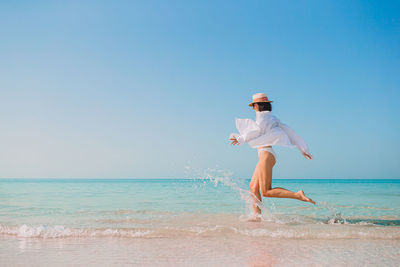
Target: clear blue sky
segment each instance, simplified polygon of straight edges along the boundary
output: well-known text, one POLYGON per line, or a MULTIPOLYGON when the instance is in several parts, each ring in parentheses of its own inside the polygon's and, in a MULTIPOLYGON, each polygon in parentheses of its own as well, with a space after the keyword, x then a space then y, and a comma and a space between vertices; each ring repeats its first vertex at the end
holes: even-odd
POLYGON ((257 161, 257 152, 246 145, 232 147, 228 141, 229 134, 235 130, 234 118, 254 118, 254 113, 247 105, 254 93, 265 92, 273 101, 273 113, 305 139, 314 157, 312 161, 306 160, 297 150, 277 147, 278 161, 274 169, 274 178, 400 178, 400 13, 400 3, 395 1, 0 1, 0 177, 113 178, 183 178, 210 167, 233 172, 236 177, 250 178, 257 161))

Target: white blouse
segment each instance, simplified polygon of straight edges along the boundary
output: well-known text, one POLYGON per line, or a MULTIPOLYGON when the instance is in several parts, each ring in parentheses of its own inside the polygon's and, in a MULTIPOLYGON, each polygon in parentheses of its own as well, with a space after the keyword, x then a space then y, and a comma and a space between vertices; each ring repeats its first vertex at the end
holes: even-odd
POLYGON ((230 134, 230 139, 235 138, 240 145, 246 142, 252 147, 255 148, 266 146, 278 145, 292 148, 297 147, 302 152, 310 154, 308 147, 304 140, 300 137, 290 128, 285 124, 281 123, 279 119, 273 115, 272 115, 270 111, 262 111, 260 112, 256 112, 256 121, 249 119, 242 119, 236 118, 236 127, 240 134, 234 133, 230 134))

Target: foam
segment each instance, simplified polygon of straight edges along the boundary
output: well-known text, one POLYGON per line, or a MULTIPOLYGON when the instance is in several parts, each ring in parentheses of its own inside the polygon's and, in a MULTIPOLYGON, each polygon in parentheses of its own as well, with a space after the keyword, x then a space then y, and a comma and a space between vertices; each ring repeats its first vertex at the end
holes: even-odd
POLYGON ((8 235, 20 237, 25 237, 29 238, 33 237, 46 238, 55 238, 78 237, 108 237, 106 236, 115 237, 142 237, 150 234, 153 231, 147 230, 125 229, 101 229, 79 228, 71 228, 60 225, 50 226, 38 225, 40 226, 31 226, 25 224, 18 226, 12 226, 0 225, 0 235, 8 235))
POLYGON ((123 228, 73 228, 60 225, 50 226, 41 225, 33 226, 24 224, 17 226, 0 225, 0 235, 5 235, 28 238, 86 238, 109 237, 140 238, 156 238, 206 236, 222 237, 230 235, 238 235, 252 237, 260 237, 292 239, 352 239, 356 238, 367 239, 385 239, 396 240, 400 239, 400 227, 395 227, 352 225, 333 225, 325 224, 299 225, 295 226, 291 225, 279 225, 272 223, 261 222, 259 223, 251 223, 239 225, 221 224, 197 225, 188 225, 178 226, 170 225, 151 229, 123 228))

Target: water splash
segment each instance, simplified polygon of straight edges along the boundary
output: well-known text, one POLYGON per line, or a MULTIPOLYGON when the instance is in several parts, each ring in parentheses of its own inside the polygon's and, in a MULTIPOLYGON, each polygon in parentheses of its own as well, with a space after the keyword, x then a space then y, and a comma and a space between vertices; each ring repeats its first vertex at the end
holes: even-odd
MULTIPOLYGON (((204 185, 211 183, 216 187, 221 184, 230 188, 236 193, 240 196, 244 203, 246 208, 246 213, 240 216, 239 219, 242 221, 274 221, 273 211, 275 210, 275 206, 272 200, 266 198, 264 203, 258 199, 253 193, 248 190, 243 189, 241 186, 249 186, 243 183, 246 181, 242 179, 235 178, 233 172, 225 170, 218 168, 194 169, 189 166, 186 166, 186 176, 195 181, 199 182, 204 185), (257 207, 261 210, 261 214, 255 214, 253 207, 257 207)), ((196 187, 198 183, 194 183, 196 187)))
POLYGON ((346 218, 342 217, 342 214, 332 205, 326 202, 322 201, 318 203, 318 205, 319 207, 328 211, 329 213, 326 219, 324 221, 322 218, 322 222, 328 224, 348 224, 346 218))

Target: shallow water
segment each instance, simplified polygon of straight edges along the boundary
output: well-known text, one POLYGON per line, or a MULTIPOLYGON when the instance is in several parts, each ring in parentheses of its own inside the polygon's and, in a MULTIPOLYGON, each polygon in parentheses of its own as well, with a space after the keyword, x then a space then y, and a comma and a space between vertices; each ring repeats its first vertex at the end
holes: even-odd
MULTIPOLYGON (((179 263, 183 265, 231 264, 241 266, 267 258, 276 265, 317 264, 322 260, 329 258, 338 265, 358 262, 368 264, 382 260, 389 266, 399 262, 400 226, 400 180, 274 180, 273 185, 296 191, 303 188, 307 195, 316 201, 317 205, 290 199, 279 199, 263 198, 263 216, 261 222, 250 222, 252 201, 248 191, 249 180, 239 180, 225 175, 209 175, 202 179, 113 180, 91 179, 0 179, 0 241, 8 256, 3 255, 4 263, 23 264, 22 253, 26 259, 38 260, 40 255, 49 262, 56 261, 55 253, 70 257, 79 251, 78 247, 84 246, 88 250, 105 250, 104 254, 117 253, 109 257, 107 263, 121 265, 121 261, 143 265, 148 260, 164 255, 160 265, 179 263), (195 255, 200 257, 208 251, 215 253, 214 261, 208 257, 195 261, 195 255), (309 246, 315 248, 322 246, 318 251, 304 253, 309 246), (347 253, 356 253, 358 258, 346 257, 347 253), (117 249, 121 246, 126 247, 126 254, 117 249), (164 250, 157 248, 162 244, 164 250), (138 255, 133 251, 142 251, 138 255)), ((106 263, 87 256, 86 260, 81 257, 80 262, 106 263)))

